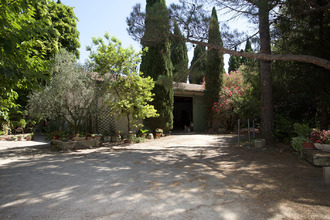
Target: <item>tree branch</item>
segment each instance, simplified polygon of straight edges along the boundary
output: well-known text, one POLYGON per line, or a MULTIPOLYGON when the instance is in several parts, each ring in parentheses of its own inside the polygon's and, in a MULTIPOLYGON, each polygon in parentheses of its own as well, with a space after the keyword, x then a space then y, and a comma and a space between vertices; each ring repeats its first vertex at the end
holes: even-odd
MULTIPOLYGON (((195 44, 199 44, 214 49, 219 50, 225 54, 229 54, 231 55, 257 59, 262 60, 275 61, 273 60, 286 61, 291 61, 309 63, 314 64, 316 65, 324 68, 330 70, 330 61, 325 59, 309 55, 305 55, 285 54, 267 54, 257 53, 241 52, 233 50, 227 49, 223 47, 216 45, 212 45, 207 43, 194 40, 188 39, 183 38, 185 41, 195 44)), ((172 37, 178 37, 182 39, 182 37, 171 34, 172 37)))

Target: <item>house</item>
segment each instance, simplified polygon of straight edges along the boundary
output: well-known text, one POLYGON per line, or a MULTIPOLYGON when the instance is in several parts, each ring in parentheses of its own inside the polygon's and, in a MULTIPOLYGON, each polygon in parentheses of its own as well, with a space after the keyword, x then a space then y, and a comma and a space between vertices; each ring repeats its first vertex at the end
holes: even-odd
POLYGON ((202 132, 207 131, 208 127, 205 98, 204 95, 205 91, 205 87, 202 85, 196 84, 178 83, 174 83, 174 109, 173 113, 174 117, 173 131, 181 131, 188 130, 196 132, 202 132))
MULTIPOLYGON (((187 131, 202 132, 207 131, 208 127, 207 115, 206 111, 204 94, 205 92, 205 87, 202 85, 196 84, 178 83, 174 83, 174 109, 173 113, 174 117, 173 132, 187 131)), ((97 112, 98 118, 93 120, 93 132, 102 133, 107 130, 110 134, 114 134, 117 131, 122 131, 124 134, 127 130, 127 118, 122 118, 118 119, 110 115, 110 112, 106 105, 102 105, 102 101, 99 97, 97 103, 98 108, 97 112)))

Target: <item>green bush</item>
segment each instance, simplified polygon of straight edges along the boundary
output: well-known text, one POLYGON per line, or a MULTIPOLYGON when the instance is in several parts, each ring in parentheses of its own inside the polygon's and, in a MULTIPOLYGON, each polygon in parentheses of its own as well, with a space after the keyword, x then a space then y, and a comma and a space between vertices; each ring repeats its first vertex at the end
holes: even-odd
POLYGON ((293 123, 291 120, 287 119, 281 115, 277 114, 276 113, 274 122, 275 132, 275 136, 276 140, 281 141, 282 141, 285 143, 290 143, 291 138, 294 136, 294 132, 293 123))
POLYGON ((303 149, 303 143, 306 142, 306 138, 301 136, 296 137, 292 138, 291 145, 295 151, 300 152, 300 154, 303 149))
POLYGON ((299 135, 297 136, 301 136, 307 138, 308 134, 309 136, 312 131, 312 127, 311 129, 308 125, 304 124, 296 123, 294 124, 294 128, 295 132, 299 135))
POLYGON ((21 119, 18 124, 20 127, 25 128, 27 123, 26 123, 25 119, 21 119))

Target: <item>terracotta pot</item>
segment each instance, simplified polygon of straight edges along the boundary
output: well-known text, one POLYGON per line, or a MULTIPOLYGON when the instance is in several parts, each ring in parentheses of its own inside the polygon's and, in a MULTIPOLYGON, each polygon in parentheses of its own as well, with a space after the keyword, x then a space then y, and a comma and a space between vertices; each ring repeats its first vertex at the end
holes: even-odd
POLYGON ((156 133, 156 137, 159 138, 161 137, 161 133, 156 133))
POLYGON ((315 149, 314 143, 304 142, 303 145, 304 149, 315 149))

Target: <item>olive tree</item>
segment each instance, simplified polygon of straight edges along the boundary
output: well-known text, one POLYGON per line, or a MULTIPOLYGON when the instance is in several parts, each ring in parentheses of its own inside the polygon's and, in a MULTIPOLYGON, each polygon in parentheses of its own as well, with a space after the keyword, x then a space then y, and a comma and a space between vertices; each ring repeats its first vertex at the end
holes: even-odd
POLYGON ((30 115, 42 119, 63 119, 73 128, 76 133, 80 129, 84 119, 89 116, 94 106, 93 100, 95 99, 95 88, 94 83, 89 74, 78 69, 76 65, 75 55, 66 51, 62 50, 59 54, 55 56, 51 69, 52 75, 49 82, 41 91, 35 91, 29 95, 28 108, 30 115))

